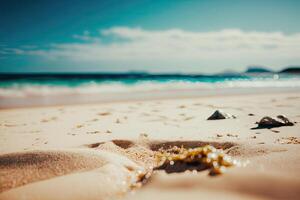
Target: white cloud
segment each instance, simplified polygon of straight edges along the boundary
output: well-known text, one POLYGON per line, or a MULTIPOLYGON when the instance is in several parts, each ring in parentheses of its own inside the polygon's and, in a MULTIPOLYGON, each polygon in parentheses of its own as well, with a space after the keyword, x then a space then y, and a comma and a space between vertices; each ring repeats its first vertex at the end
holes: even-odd
POLYGON ((74 43, 55 44, 46 49, 19 49, 16 54, 39 56, 45 59, 84 64, 87 66, 92 63, 106 66, 106 67, 128 70, 139 69, 161 71, 171 70, 174 71, 187 71, 210 72, 221 71, 225 69, 232 68, 240 70, 250 64, 259 64, 272 66, 276 68, 300 63, 300 34, 287 35, 280 32, 247 32, 236 29, 229 29, 212 32, 192 32, 176 29, 157 31, 150 31, 138 28, 118 27, 114 27, 109 29, 101 30, 98 36, 93 36, 93 38, 87 30, 83 35, 75 35, 73 36, 81 41, 74 43))

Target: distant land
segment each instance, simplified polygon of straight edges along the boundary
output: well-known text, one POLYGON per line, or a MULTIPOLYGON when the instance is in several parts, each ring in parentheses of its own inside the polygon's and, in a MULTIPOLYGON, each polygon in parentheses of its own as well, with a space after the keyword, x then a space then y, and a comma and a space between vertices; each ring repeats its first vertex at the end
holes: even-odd
POLYGON ((300 73, 300 66, 290 66, 292 67, 288 67, 284 69, 281 71, 279 72, 284 73, 300 73))
POLYGON ((249 65, 245 71, 238 71, 227 69, 221 72, 212 74, 198 73, 169 72, 160 73, 158 72, 136 71, 113 72, 101 71, 92 72, 88 71, 77 71, 69 72, 71 71, 61 72, 46 72, 48 71, 42 72, 6 72, 0 71, 0 79, 20 78, 27 77, 39 77, 41 76, 46 77, 50 77, 58 75, 62 77, 78 77, 82 78, 99 77, 117 78, 126 76, 131 77, 135 77, 135 76, 148 78, 153 76, 160 77, 180 77, 185 76, 196 77, 201 76, 205 77, 216 76, 235 76, 251 74, 256 75, 254 74, 273 73, 281 73, 300 74, 300 66, 288 66, 281 69, 283 70, 273 70, 269 67, 257 65, 249 65))
POLYGON ((273 71, 265 67, 261 66, 249 66, 245 72, 246 73, 269 73, 273 72, 273 71))
POLYGON ((266 67, 262 66, 249 66, 245 72, 246 73, 300 73, 300 66, 291 66, 287 67, 280 71, 274 71, 266 67))

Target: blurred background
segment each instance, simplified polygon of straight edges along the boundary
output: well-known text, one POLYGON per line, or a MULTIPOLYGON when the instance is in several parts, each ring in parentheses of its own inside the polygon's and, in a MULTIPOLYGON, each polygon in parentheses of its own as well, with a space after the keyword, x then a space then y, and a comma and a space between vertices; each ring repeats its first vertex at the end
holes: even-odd
POLYGON ((283 90, 298 89, 300 85, 300 38, 299 13, 300 1, 294 0, 243 1, 239 0, 176 0, 172 1, 162 0, 139 0, 123 1, 117 0, 97 1, 63 0, 59 1, 41 0, 0 0, 0 107, 104 101, 175 96, 215 95, 239 91, 262 92, 266 90, 283 90))

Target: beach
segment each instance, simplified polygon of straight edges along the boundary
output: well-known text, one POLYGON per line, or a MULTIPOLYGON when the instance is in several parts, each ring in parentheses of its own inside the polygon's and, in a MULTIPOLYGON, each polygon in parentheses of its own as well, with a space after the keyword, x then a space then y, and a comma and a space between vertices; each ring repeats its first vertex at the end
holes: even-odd
POLYGON ((32 0, 28 1, 2 0, 0 9, 0 200, 190 200, 194 199, 227 200, 300 200, 300 8, 300 1, 293 0, 277 1, 224 1, 204 0, 170 1, 137 0, 125 1, 114 0, 72 1, 32 0))
POLYGON ((139 99, 135 100, 104 102, 99 103, 8 108, 0 110, 0 153, 0 199, 161 199, 181 199, 186 198, 197 199, 201 198, 222 199, 298 199, 300 194, 300 156, 299 152, 300 136, 300 92, 296 90, 271 92, 210 95, 197 97, 139 99), (213 177, 208 175, 208 170, 167 173, 163 170, 155 170, 155 153, 160 149, 175 146, 189 148, 201 147, 210 145, 223 150, 229 156, 244 163, 244 166, 234 166, 227 169, 226 173, 213 177), (259 128, 256 123, 265 116, 275 117, 278 115, 284 115, 293 122, 294 126, 285 126, 273 128, 259 128), (206 120, 217 109, 235 116, 235 118, 216 120, 206 120))

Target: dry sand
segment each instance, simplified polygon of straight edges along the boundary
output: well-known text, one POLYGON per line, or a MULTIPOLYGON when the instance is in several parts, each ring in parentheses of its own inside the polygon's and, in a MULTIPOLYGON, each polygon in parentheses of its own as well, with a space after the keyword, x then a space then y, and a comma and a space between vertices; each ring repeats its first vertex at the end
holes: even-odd
POLYGON ((288 93, 228 95, 227 96, 161 100, 157 100, 81 105, 71 105, 47 107, 8 109, 0 111, 0 199, 153 199, 198 199, 202 198, 219 199, 300 199, 300 92, 288 92, 288 93), (223 175, 212 177, 208 176, 208 171, 175 173, 169 174, 163 171, 154 171, 142 187, 137 187, 142 178, 141 174, 152 172, 152 168, 155 163, 154 154, 159 148, 177 146, 194 147, 210 144, 223 150, 227 153, 237 159, 250 162, 246 167, 232 167, 223 175), (255 129, 255 122, 260 120, 265 115, 274 116, 284 114, 296 124, 291 126, 268 129, 255 129), (206 120, 216 109, 220 109, 237 117, 236 119, 214 120, 210 121, 206 120))

